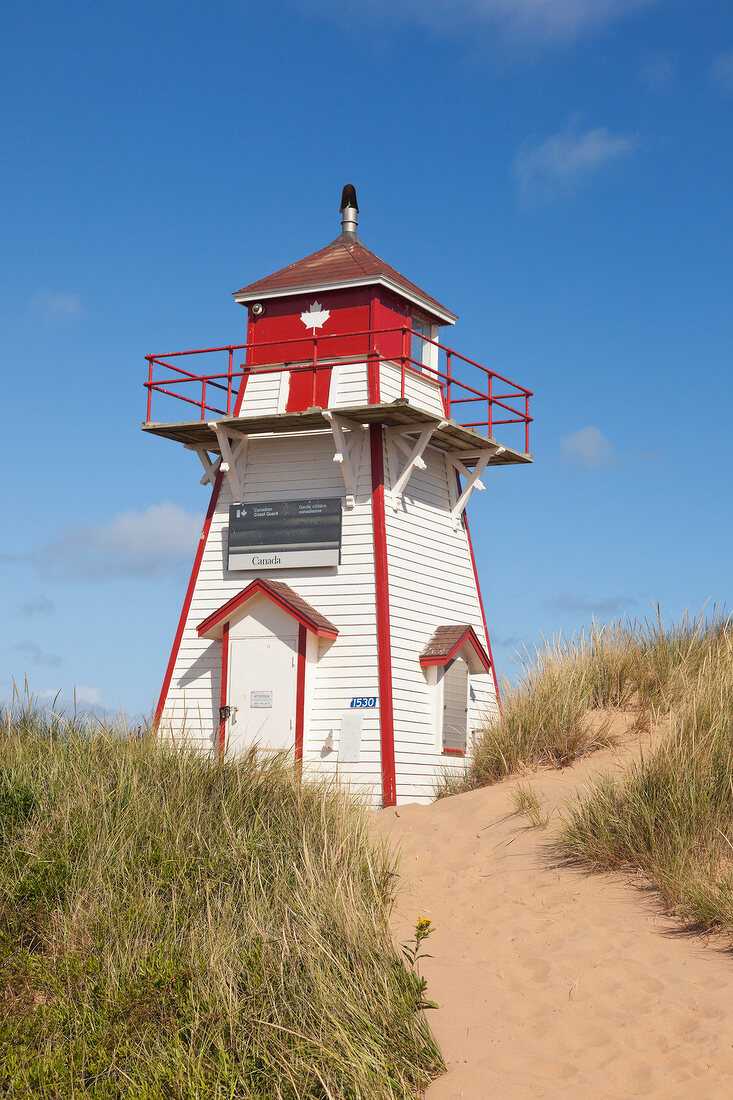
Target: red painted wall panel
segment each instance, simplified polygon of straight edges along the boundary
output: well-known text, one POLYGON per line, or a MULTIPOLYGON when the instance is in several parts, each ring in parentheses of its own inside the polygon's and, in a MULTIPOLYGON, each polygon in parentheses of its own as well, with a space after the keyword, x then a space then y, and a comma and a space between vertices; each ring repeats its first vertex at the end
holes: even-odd
POLYGON ((409 336, 404 339, 402 331, 390 332, 384 330, 401 329, 406 326, 411 328, 411 304, 380 288, 373 288, 372 320, 375 333, 381 333, 374 338, 375 347, 381 356, 395 359, 404 354, 409 355, 410 343, 409 336))
POLYGON ((251 366, 277 362, 294 362, 313 359, 313 332, 306 329, 300 314, 309 311, 312 304, 318 300, 322 310, 330 311, 330 316, 315 333, 318 338, 318 356, 325 357, 359 354, 367 350, 367 337, 335 338, 340 334, 367 331, 369 322, 369 298, 373 292, 372 288, 356 288, 352 290, 329 291, 269 300, 264 300, 265 312, 261 317, 254 319, 249 308, 247 343, 256 345, 249 351, 248 362, 251 366), (277 343, 282 340, 295 341, 294 343, 277 343))
POLYGON ((303 411, 311 407, 327 408, 329 403, 329 394, 331 374, 331 368, 321 368, 319 369, 299 370, 291 373, 286 408, 286 412, 294 412, 303 411))
MULTIPOLYGON (((300 363, 314 359, 314 336, 316 336, 318 360, 345 356, 366 355, 372 345, 382 357, 395 358, 409 353, 410 341, 401 330, 411 324, 411 309, 408 303, 379 287, 365 287, 264 300, 265 313, 256 319, 248 307, 247 343, 251 345, 247 354, 247 366, 260 366, 273 363, 300 363), (330 315, 316 331, 306 329, 300 314, 309 311, 315 302, 330 315), (379 334, 370 339, 370 316, 372 331, 379 334), (348 333, 364 333, 355 336, 348 333)), ((300 411, 312 406, 327 407, 331 372, 329 368, 315 370, 298 370, 291 374, 286 412, 300 411)))

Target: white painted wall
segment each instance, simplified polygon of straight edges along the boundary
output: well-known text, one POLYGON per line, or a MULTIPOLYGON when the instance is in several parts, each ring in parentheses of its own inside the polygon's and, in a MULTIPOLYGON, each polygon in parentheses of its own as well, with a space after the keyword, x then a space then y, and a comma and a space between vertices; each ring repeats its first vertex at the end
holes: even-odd
MULTIPOLYGON (((440 388, 428 371, 405 370, 404 395, 412 405, 429 412, 440 418, 445 415, 440 388)), ((380 385, 381 401, 388 402, 402 397, 401 368, 397 363, 385 362, 381 364, 380 385)))
MULTIPOLYGON (((340 724, 352 697, 378 696, 375 596, 369 447, 366 439, 360 457, 355 507, 344 512, 341 566, 233 573, 226 570, 226 535, 231 495, 225 478, 211 527, 162 718, 162 734, 180 739, 184 733, 203 749, 212 747, 218 734, 221 642, 199 639, 195 626, 259 575, 286 582, 337 626, 340 636, 332 642, 308 636, 304 769, 334 774, 358 791, 368 791, 374 805, 381 799, 379 710, 364 710, 360 759, 339 762, 340 724)), ((436 726, 434 674, 419 667, 419 654, 439 624, 470 623, 485 646, 486 641, 465 529, 451 522, 448 478, 456 476, 442 453, 429 447, 425 452, 426 470, 414 471, 396 511, 387 492, 386 523, 388 544, 398 802, 430 800, 438 774, 462 767, 462 759, 442 754, 436 726)), ((330 432, 252 437, 241 471, 247 501, 346 495, 340 468, 333 461, 334 445, 330 432)), ((491 676, 473 675, 469 729, 497 708, 491 676)), ((388 488, 398 476, 405 458, 397 454, 397 467, 391 469, 385 447, 385 477, 388 488)), ((233 632, 259 630, 242 619, 233 632)))
MULTIPOLYGON (((435 729, 438 716, 428 685, 428 670, 420 669, 418 656, 438 625, 465 624, 473 626, 484 647, 488 648, 465 528, 462 523, 456 529, 450 517, 448 478, 456 475, 441 452, 429 446, 423 456, 427 469, 414 471, 396 510, 387 499, 386 522, 389 564, 395 720, 397 748, 396 755, 397 787, 401 801, 428 801, 432 795, 436 777, 443 771, 454 772, 463 768, 463 759, 439 752, 440 731, 435 729)), ((471 675, 472 702, 469 712, 469 731, 498 712, 492 675, 471 675)), ((396 481, 405 459, 396 453, 397 469, 385 458, 386 478, 391 485, 396 481)))
MULTIPOLYGON (((287 400, 290 376, 288 371, 254 370, 248 378, 240 413, 242 417, 273 414, 285 411, 287 400)), ((329 408, 350 407, 368 404, 367 377, 367 366, 364 361, 354 362, 347 359, 333 363, 329 399, 329 408)), ((405 374, 405 397, 414 405, 439 417, 445 415, 440 387, 427 371, 408 370, 405 374)), ((396 363, 385 361, 380 364, 380 389, 382 402, 389 402, 401 397, 401 367, 396 363)))
MULTIPOLYGON (((339 627, 337 643, 314 638, 308 643, 306 688, 307 716, 304 738, 304 764, 319 770, 338 770, 341 778, 358 788, 381 786, 378 710, 365 715, 361 757, 359 763, 336 765, 340 720, 352 696, 378 696, 373 550, 372 545, 371 484, 368 446, 363 446, 355 508, 344 512, 341 566, 248 572, 226 570, 226 538, 229 506, 232 500, 226 479, 222 485, 162 719, 161 730, 179 737, 184 726, 191 740, 207 748, 215 742, 218 723, 221 642, 197 638, 196 625, 258 576, 284 581, 339 627), (333 730, 333 750, 324 748, 333 730)), ((246 499, 253 501, 346 495, 340 469, 333 461, 333 440, 330 432, 273 437, 251 437, 245 464, 240 470, 246 489, 246 499)))
POLYGON ((290 375, 288 371, 263 371, 254 369, 247 379, 247 383, 240 413, 244 417, 249 417, 261 415, 269 415, 285 411, 290 375))

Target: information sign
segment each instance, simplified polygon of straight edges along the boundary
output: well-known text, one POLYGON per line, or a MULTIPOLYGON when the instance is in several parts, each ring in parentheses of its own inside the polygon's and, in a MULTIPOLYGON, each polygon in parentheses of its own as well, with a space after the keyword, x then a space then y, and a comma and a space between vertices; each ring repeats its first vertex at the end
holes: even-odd
POLYGON ((337 565, 340 561, 342 510, 340 498, 310 498, 303 500, 256 502, 246 502, 229 506, 228 569, 233 570, 273 569, 303 566, 337 565))
POLYGON ((376 697, 355 697, 351 699, 350 708, 367 709, 371 709, 376 707, 377 701, 376 697))

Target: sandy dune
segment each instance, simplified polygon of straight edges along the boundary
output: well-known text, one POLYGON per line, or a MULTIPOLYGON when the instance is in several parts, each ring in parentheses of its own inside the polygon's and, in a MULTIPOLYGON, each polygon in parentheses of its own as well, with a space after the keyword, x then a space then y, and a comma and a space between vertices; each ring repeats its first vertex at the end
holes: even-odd
MULTIPOLYGON (((412 805, 375 814, 378 825, 401 847, 404 883, 394 920, 394 933, 399 941, 408 939, 418 914, 432 917, 437 928, 425 948, 435 956, 422 964, 430 996, 441 1008, 429 1017, 448 1064, 448 1073, 428 1089, 426 1100, 545 1097, 595 1098, 644 1096, 698 1100, 733 1097, 733 958, 718 944, 680 933, 678 924, 662 915, 653 895, 641 891, 622 876, 592 876, 553 866, 546 849, 553 829, 532 830, 514 810, 510 792, 518 783, 511 779, 501 785, 423 806, 412 805)), ((606 750, 564 771, 540 773, 528 779, 551 813, 596 771, 617 767, 639 746, 634 750, 606 750)))

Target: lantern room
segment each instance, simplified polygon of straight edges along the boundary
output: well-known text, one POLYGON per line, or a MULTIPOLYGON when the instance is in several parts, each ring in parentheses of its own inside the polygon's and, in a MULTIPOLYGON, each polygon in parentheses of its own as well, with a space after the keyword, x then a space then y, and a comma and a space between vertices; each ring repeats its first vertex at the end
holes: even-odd
POLYGON ((251 371, 239 415, 246 416, 266 412, 299 412, 311 407, 333 408, 369 400, 368 365, 373 396, 421 398, 421 403, 434 412, 442 412, 440 385, 433 376, 419 377, 424 368, 435 370, 440 327, 454 323, 457 317, 365 247, 356 232, 358 210, 354 188, 347 185, 341 198, 342 232, 333 242, 307 257, 234 293, 235 301, 248 308, 246 367, 251 371), (400 368, 410 364, 407 376, 400 368))

